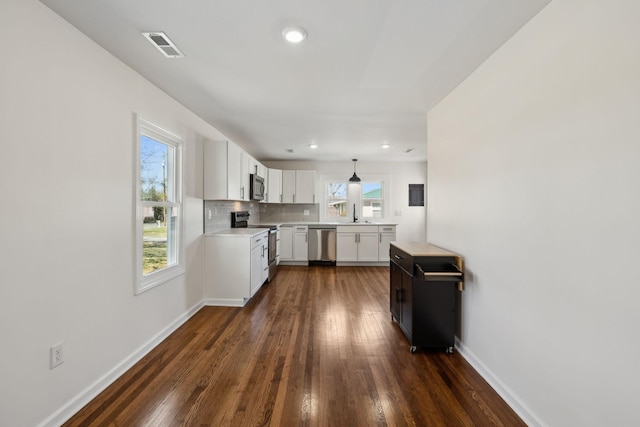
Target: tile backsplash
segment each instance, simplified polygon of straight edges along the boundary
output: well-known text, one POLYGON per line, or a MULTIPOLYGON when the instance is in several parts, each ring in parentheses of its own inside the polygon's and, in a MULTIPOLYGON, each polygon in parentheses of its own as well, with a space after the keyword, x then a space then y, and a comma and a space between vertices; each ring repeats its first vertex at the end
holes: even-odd
POLYGON ((250 223, 300 222, 307 221, 319 221, 319 204, 294 204, 276 203, 272 204, 255 202, 233 201, 217 201, 204 200, 204 233, 230 228, 231 224, 231 211, 246 210, 250 213, 250 223))

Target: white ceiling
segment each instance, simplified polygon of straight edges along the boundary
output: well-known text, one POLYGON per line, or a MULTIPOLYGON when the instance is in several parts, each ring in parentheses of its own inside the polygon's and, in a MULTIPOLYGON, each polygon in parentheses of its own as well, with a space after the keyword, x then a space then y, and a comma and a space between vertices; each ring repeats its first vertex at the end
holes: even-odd
POLYGON ((260 160, 295 160, 343 161, 357 158, 361 161, 426 161, 426 113, 551 0, 139 0, 40 0, 46 5, 128 65, 201 117, 260 160), (164 31, 186 56, 180 59, 167 59, 140 34, 144 31, 164 31), (308 38, 300 45, 290 45, 281 38, 281 29, 291 25, 303 26, 308 32, 308 38), (311 142, 320 145, 315 151, 308 148, 311 142), (380 148, 384 142, 392 146, 386 150, 380 148))

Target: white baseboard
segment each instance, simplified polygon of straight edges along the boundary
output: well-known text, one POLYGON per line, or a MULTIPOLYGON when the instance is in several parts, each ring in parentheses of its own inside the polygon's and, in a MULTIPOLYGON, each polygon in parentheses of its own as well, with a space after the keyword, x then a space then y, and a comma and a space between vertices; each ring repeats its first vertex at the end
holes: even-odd
POLYGON ((476 356, 472 351, 465 347, 463 343, 456 336, 455 341, 456 348, 461 355, 490 385, 526 424, 531 427, 542 427, 546 425, 520 400, 517 395, 496 376, 476 356))
POLYGON ((55 427, 61 425, 81 409, 146 355, 161 342, 176 330, 205 305, 201 301, 179 317, 139 348, 91 385, 73 398, 37 426, 42 427, 55 427))
POLYGON ((247 303, 248 299, 240 298, 206 298, 202 301, 204 301, 204 305, 208 305, 216 307, 244 307, 247 303))
POLYGON ((207 298, 203 300, 203 306, 214 306, 237 307, 245 307, 247 300, 243 299, 231 299, 211 298, 207 298))

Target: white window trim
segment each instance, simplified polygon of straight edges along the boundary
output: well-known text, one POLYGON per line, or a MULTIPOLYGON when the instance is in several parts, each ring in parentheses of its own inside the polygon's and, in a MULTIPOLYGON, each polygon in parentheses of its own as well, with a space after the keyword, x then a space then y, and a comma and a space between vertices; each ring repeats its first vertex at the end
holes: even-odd
MULTIPOLYGON (((152 288, 179 276, 185 273, 184 260, 184 236, 183 181, 183 142, 180 137, 141 118, 136 113, 135 152, 134 158, 135 178, 134 186, 135 226, 135 243, 136 247, 135 266, 134 270, 136 275, 134 294, 138 295, 152 288), (176 264, 151 273, 145 276, 143 272, 143 222, 145 202, 141 201, 140 186, 141 169, 140 165, 141 135, 146 135, 158 141, 174 147, 175 151, 175 180, 176 198, 175 202, 166 202, 161 204, 170 207, 178 207, 177 245, 176 264)), ((155 201, 153 205, 159 205, 155 201)))
MULTIPOLYGON (((326 215, 326 208, 328 201, 326 187, 329 182, 346 182, 348 187, 347 202, 349 206, 356 202, 356 211, 361 214, 362 208, 362 201, 361 184, 360 191, 356 199, 353 195, 348 181, 349 175, 331 175, 321 175, 320 182, 322 186, 321 203, 319 215, 321 222, 342 222, 347 223, 352 222, 352 215, 350 214, 345 218, 337 218, 333 217, 329 218, 326 215)), ((391 187, 391 179, 389 175, 383 175, 377 174, 373 175, 367 174, 359 174, 361 181, 374 182, 378 181, 383 183, 383 206, 381 218, 373 217, 359 218, 359 220, 365 220, 375 222, 379 222, 388 221, 391 217, 390 213, 391 199, 390 189, 391 187)))
MULTIPOLYGON (((386 175, 361 175, 361 182, 382 182, 382 217, 362 217, 363 220, 382 221, 389 217, 389 193, 388 189, 390 186, 390 178, 386 175)), ((362 189, 361 189, 358 202, 359 206, 359 212, 362 213, 363 200, 362 195, 362 189)))

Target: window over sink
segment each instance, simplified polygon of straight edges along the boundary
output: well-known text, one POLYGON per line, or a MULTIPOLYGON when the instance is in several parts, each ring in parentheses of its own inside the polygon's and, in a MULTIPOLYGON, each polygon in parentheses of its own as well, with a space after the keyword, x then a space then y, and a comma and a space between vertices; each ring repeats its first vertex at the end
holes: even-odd
POLYGON ((346 181, 342 182, 328 181, 326 187, 326 197, 325 212, 328 219, 346 218, 348 210, 347 207, 347 185, 346 181))
POLYGON ((359 220, 363 221, 378 220, 388 217, 387 207, 384 200, 388 198, 388 189, 385 184, 390 181, 386 175, 374 175, 368 176, 363 173, 361 183, 349 183, 344 177, 328 176, 322 176, 321 184, 324 188, 324 198, 322 202, 321 219, 328 221, 339 221, 350 222, 353 218, 353 205, 356 204, 356 214, 359 220))

